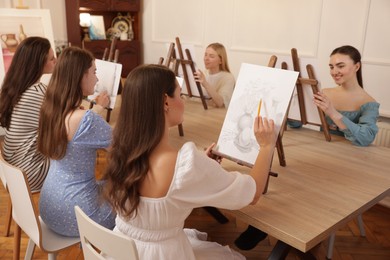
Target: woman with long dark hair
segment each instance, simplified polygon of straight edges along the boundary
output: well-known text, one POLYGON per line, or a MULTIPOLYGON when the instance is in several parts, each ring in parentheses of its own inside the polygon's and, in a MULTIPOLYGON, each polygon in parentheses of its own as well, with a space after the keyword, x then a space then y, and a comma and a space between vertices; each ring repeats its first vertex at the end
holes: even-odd
POLYGON ((352 46, 346 45, 334 49, 331 54, 329 63, 330 73, 334 80, 337 86, 332 88, 326 88, 314 95, 314 103, 326 114, 326 118, 331 129, 331 133, 343 136, 354 144, 361 146, 367 146, 373 142, 378 131, 377 122, 379 115, 379 108, 380 104, 363 89, 362 68, 361 56, 358 50, 352 46))
POLYGON ((31 190, 36 191, 40 190, 49 169, 49 160, 37 150, 37 137, 39 122, 39 113, 44 97, 46 90, 46 85, 40 82, 42 75, 52 73, 56 62, 56 58, 49 42, 46 38, 36 37, 29 37, 20 43, 14 55, 8 71, 5 76, 1 89, 0 102, 0 122, 2 127, 5 127, 6 132, 3 149, 2 153, 6 161, 15 166, 19 167, 26 172, 27 177, 31 190))
MULTIPOLYGON (((41 191, 39 205, 40 215, 48 227, 59 234, 67 236, 79 236, 74 208, 77 205, 96 222, 108 228, 113 228, 115 216, 109 204, 101 200, 100 193, 103 183, 96 180, 95 173, 96 154, 98 148, 108 148, 111 142, 112 134, 112 129, 102 117, 91 110, 85 110, 81 105, 83 97, 93 94, 97 80, 96 73, 96 67, 93 55, 88 51, 75 47, 69 47, 62 52, 51 77, 41 111, 39 129, 38 148, 41 153, 51 159, 50 169, 41 191)), ((109 104, 109 98, 107 94, 102 94, 96 101, 98 105, 105 107, 109 104)))
POLYGON ((184 222, 193 208, 207 206, 230 209, 239 209, 251 203, 256 203, 264 190, 274 149, 276 137, 273 120, 257 117, 254 123, 255 136, 261 147, 260 151, 250 175, 225 171, 219 163, 211 159, 211 145, 205 153, 197 150, 194 143, 188 142, 178 151, 169 142, 169 128, 182 123, 184 112, 184 103, 180 96, 181 90, 172 71, 161 65, 144 65, 133 70, 127 78, 122 95, 121 110, 114 130, 112 146, 105 178, 107 182, 105 186, 107 197, 117 212, 116 226, 115 231, 120 232, 134 239, 141 259, 243 259, 243 256, 227 247, 207 241, 207 234, 195 230, 183 229, 184 222))

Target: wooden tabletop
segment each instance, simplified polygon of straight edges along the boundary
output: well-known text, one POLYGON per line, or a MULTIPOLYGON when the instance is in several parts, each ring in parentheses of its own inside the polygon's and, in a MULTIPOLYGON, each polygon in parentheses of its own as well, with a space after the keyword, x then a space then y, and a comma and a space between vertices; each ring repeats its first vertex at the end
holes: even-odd
POLYGON ((283 141, 287 163, 287 167, 281 167, 275 155, 272 170, 280 175, 276 178, 271 178, 267 194, 262 197, 256 205, 246 207, 237 211, 232 211, 237 218, 266 232, 270 235, 301 251, 306 252, 332 234, 349 221, 368 209, 390 193, 390 149, 382 147, 356 147, 341 137, 332 136, 332 142, 326 142, 323 133, 307 129, 289 130, 284 133, 283 141))

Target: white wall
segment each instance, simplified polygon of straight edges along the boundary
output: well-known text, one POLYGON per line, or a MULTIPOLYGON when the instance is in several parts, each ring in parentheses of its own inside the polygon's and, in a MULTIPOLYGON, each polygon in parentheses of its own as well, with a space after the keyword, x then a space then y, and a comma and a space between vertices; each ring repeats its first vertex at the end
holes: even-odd
POLYGON ((245 62, 266 65, 271 54, 289 55, 291 48, 297 48, 300 57, 318 59, 318 65, 315 72, 323 87, 335 86, 328 72, 329 53, 335 48, 341 45, 348 44, 356 47, 361 51, 363 58, 363 74, 365 88, 381 105, 381 115, 390 116, 390 43, 390 0, 297 0, 293 1, 285 0, 215 0, 211 1, 201 0, 196 1, 184 0, 144 0, 143 26, 144 62, 149 63, 156 62, 160 56, 166 55, 166 42, 174 41, 175 36, 179 36, 182 43, 194 44, 196 52, 194 56, 200 67, 203 67, 202 58, 203 52, 208 43, 216 41, 223 43, 227 48, 232 72, 237 76, 241 62, 245 62))
MULTIPOLYGON (((52 22, 53 32, 54 38, 56 42, 61 43, 67 41, 66 20, 65 5, 65 0, 22 0, 24 6, 26 6, 30 9, 38 9, 42 8, 46 9, 50 9, 52 22)), ((15 7, 19 5, 19 0, 0 0, 0 8, 4 8, 4 7, 8 8, 15 7)))
MULTIPOLYGON (((194 58, 200 68, 203 68, 202 56, 205 48, 209 43, 217 41, 223 43, 227 48, 230 64, 233 74, 237 76, 240 64, 244 62, 266 65, 271 54, 289 55, 291 48, 297 48, 300 58, 317 59, 317 65, 315 72, 323 87, 335 86, 328 72, 329 53, 336 47, 346 44, 354 45, 361 51, 363 58, 363 74, 365 88, 381 105, 381 114, 390 117, 390 6, 390 0, 271 0, 196 0, 143 0, 143 17, 142 21, 143 31, 143 58, 145 63, 156 63, 159 57, 166 55, 166 44, 174 40, 176 36, 180 37, 182 43, 195 45, 194 58)), ((66 40, 66 24, 64 0, 24 0, 25 5, 50 9, 53 22, 54 38, 58 41, 66 40)), ((1 0, 0 7, 9 6, 12 1, 17 4, 17 0, 1 0)))

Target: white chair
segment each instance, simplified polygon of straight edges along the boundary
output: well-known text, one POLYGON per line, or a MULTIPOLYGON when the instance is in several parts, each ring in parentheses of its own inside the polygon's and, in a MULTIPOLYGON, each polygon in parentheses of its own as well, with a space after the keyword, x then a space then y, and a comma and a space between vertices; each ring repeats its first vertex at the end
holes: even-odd
POLYGON ((36 207, 32 199, 32 197, 25 173, 18 168, 7 163, 0 154, 0 164, 3 170, 6 180, 13 207, 12 212, 12 216, 16 224, 15 226, 14 239, 14 259, 19 259, 20 251, 20 243, 21 229, 25 232, 29 238, 29 242, 27 247, 25 259, 31 259, 36 245, 44 252, 48 253, 48 259, 52 260, 56 259, 56 253, 63 249, 78 243, 80 241, 79 237, 67 237, 59 235, 49 229, 42 220, 39 215, 36 207))
MULTIPOLYGON (((3 236, 8 237, 9 235, 10 229, 12 217, 12 204, 10 196, 8 196, 8 200, 7 210, 5 214, 6 218, 5 225, 5 235, 3 236)), ((4 188, 8 194, 6 180, 4 175, 4 171, 2 165, 0 165, 0 178, 4 187, 4 188)), ((0 155, 1 153, 1 145, 0 147, 0 155)))
POLYGON ((130 238, 122 234, 117 233, 102 226, 97 223, 90 218, 82 211, 80 207, 75 206, 75 210, 84 256, 85 260, 101 260, 105 259, 128 260, 137 260, 139 259, 137 250, 134 241, 130 238))

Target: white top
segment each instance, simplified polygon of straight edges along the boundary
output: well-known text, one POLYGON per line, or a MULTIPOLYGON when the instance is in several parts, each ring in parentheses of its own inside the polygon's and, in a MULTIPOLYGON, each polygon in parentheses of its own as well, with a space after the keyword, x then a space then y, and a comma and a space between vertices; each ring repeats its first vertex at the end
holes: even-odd
POLYGON ((206 79, 208 83, 209 83, 211 87, 215 88, 216 92, 223 98, 225 108, 228 108, 234 89, 235 84, 235 80, 233 74, 229 72, 225 71, 219 71, 218 73, 214 74, 206 74, 206 79))
POLYGON ((216 162, 208 157, 202 152, 198 151, 194 144, 190 142, 183 145, 178 154, 173 180, 166 196, 161 198, 153 198, 141 197, 136 217, 126 221, 119 214, 116 219, 116 226, 114 230, 129 236, 135 241, 140 259, 176 260, 181 259, 245 259, 242 255, 232 250, 227 246, 222 246, 217 243, 205 241, 208 234, 189 229, 183 230, 185 220, 194 208, 208 206, 236 210, 248 205, 253 199, 256 191, 256 185, 253 177, 237 172, 227 172, 216 162))

